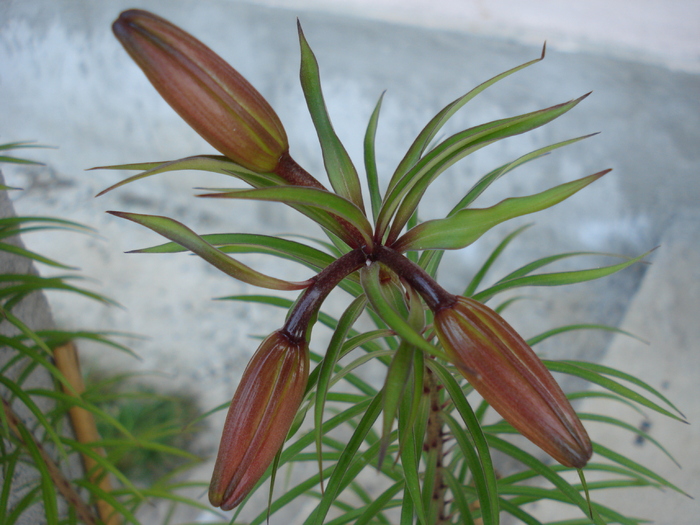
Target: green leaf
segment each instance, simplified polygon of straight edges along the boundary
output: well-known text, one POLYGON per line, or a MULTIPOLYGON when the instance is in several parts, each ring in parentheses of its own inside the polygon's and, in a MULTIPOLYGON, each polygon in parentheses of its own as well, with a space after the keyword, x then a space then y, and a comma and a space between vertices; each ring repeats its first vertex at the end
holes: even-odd
POLYGON ((612 326, 597 324, 574 324, 555 328, 534 336, 526 341, 529 346, 533 346, 546 339, 553 336, 572 331, 581 330, 598 330, 607 331, 628 336, 643 342, 643 340, 631 333, 612 326))
POLYGON ((228 256, 208 243, 190 229, 177 221, 166 217, 113 211, 109 211, 110 214, 127 219, 142 225, 179 244, 197 254, 203 259, 225 273, 239 280, 255 286, 279 290, 298 290, 309 286, 307 282, 296 283, 282 280, 262 274, 228 256))
POLYGON ((445 140, 419 161, 398 183, 386 198, 377 222, 377 232, 383 235, 392 216, 396 211, 396 216, 391 227, 388 243, 392 243, 408 220, 413 214, 423 194, 432 181, 450 166, 469 154, 489 144, 508 137, 523 133, 541 126, 560 116, 571 109, 588 95, 577 99, 527 114, 491 122, 474 127, 456 134, 445 140), (402 197, 404 202, 397 204, 402 197))
POLYGON ((380 97, 377 103, 369 121, 364 140, 364 160, 369 192, 371 201, 372 215, 376 222, 382 201, 381 193, 379 187, 375 150, 375 140, 379 114, 385 92, 383 92, 380 97))
POLYGON ((566 199, 609 172, 610 170, 604 171, 558 186, 537 194, 524 197, 508 198, 489 208, 477 209, 465 209, 448 218, 427 221, 410 230, 396 242, 394 249, 399 251, 433 249, 459 249, 468 246, 490 229, 500 223, 519 216, 536 212, 550 207, 566 199))
POLYGON ((22 443, 32 458, 32 463, 40 474, 40 491, 44 508, 44 514, 47 520, 47 525, 58 525, 59 520, 56 488, 56 484, 51 475, 51 471, 47 465, 40 449, 33 436, 23 424, 17 426, 17 429, 21 436, 22 443))
MULTIPOLYGON (((156 174, 170 171, 187 170, 194 169, 219 173, 235 177, 249 184, 255 188, 263 188, 287 184, 282 178, 272 173, 259 173, 253 172, 235 163, 226 157, 214 155, 203 155, 170 161, 129 164, 98 167, 93 169, 111 169, 146 170, 144 172, 128 178, 100 192, 97 197, 125 184, 156 174)), ((348 236, 343 237, 344 233, 338 226, 336 221, 326 213, 303 206, 291 206, 318 223, 327 230, 348 241, 348 236)))
POLYGON ((106 297, 88 290, 68 284, 66 280, 79 280, 81 277, 73 275, 50 277, 45 277, 28 274, 0 274, 0 282, 5 283, 11 283, 15 282, 19 284, 0 287, 0 297, 12 297, 4 302, 4 309, 8 312, 25 296, 35 291, 58 290, 72 292, 108 305, 119 306, 116 302, 106 297))
POLYGON ((33 148, 51 148, 51 146, 40 145, 35 143, 34 141, 18 141, 10 143, 0 144, 0 150, 20 149, 33 148))
POLYGON ((462 485, 455 477, 450 468, 443 469, 443 476, 449 487, 454 499, 452 505, 459 515, 461 520, 464 525, 474 525, 474 521, 471 510, 462 485))
POLYGON ((403 399, 412 369, 414 354, 414 347, 404 342, 403 341, 395 352, 386 375, 383 391, 382 408, 383 416, 381 445, 378 460, 378 466, 381 467, 389 445, 389 439, 401 400, 403 399))
POLYGON ((578 414, 579 418, 583 420, 600 422, 620 427, 630 432, 651 443, 664 453, 679 468, 683 468, 680 464, 661 443, 647 433, 634 426, 612 417, 596 414, 583 413, 579 412, 578 414))
POLYGON ((423 434, 419 429, 408 427, 402 437, 401 450, 401 461, 406 487, 406 492, 410 497, 411 503, 410 507, 411 511, 411 519, 414 511, 417 516, 420 524, 427 525, 427 519, 421 495, 421 489, 420 484, 421 474, 419 469, 420 459, 420 451, 422 447, 423 434))
POLYGON ((400 525, 413 525, 414 521, 413 519, 414 513, 412 498, 408 491, 404 491, 402 503, 400 521, 400 525))
POLYGON ((64 460, 67 458, 65 449, 61 445, 61 438, 42 411, 31 398, 22 388, 9 378, 0 375, 0 383, 30 411, 51 441, 56 447, 64 460))
POLYGON ((448 214, 450 216, 462 209, 467 207, 477 198, 494 182, 503 176, 521 165, 546 155, 554 150, 593 136, 597 133, 587 135, 553 144, 536 150, 520 157, 512 162, 505 164, 483 176, 448 214))
POLYGON ((323 486, 321 451, 322 425, 326 399, 333 372, 342 350, 343 344, 347 338, 348 332, 359 316, 363 312, 367 302, 366 297, 360 296, 347 308, 341 317, 331 339, 325 356, 321 364, 317 382, 315 407, 314 408, 314 420, 316 432, 316 445, 318 457, 321 486, 323 486))
MULTIPOLYGON (((562 494, 568 501, 580 508, 584 515, 588 515, 589 508, 588 503, 579 493, 574 486, 569 483, 551 468, 540 461, 530 454, 506 441, 491 434, 487 434, 487 440, 492 447, 510 456, 534 470, 540 475, 551 482, 562 494)), ((594 513, 593 522, 597 525, 606 525, 601 517, 594 513)))
POLYGON ((601 455, 634 471, 659 483, 660 484, 684 495, 689 496, 686 492, 669 482, 664 478, 647 468, 632 460, 597 443, 593 443, 593 448, 594 452, 601 455))
POLYGON ((617 254, 598 252, 568 252, 540 258, 521 267, 498 280, 497 284, 503 282, 528 275, 534 271, 543 267, 564 259, 572 257, 589 256, 603 256, 619 258, 629 260, 632 258, 623 255, 617 254))
MULTIPOLYGON (((236 190, 210 194, 199 195, 200 197, 246 199, 280 202, 292 205, 309 206, 332 214, 345 220, 358 229, 368 246, 372 244, 372 228, 363 211, 350 201, 343 197, 322 189, 294 186, 279 186, 272 188, 245 190, 236 190)), ((345 240, 349 236, 346 229, 335 227, 332 231, 345 240)), ((327 223, 322 226, 328 227, 327 223)))
POLYGON ((199 155, 170 161, 139 163, 95 167, 90 170, 103 169, 130 170, 146 170, 141 173, 127 178, 98 193, 96 197, 100 196, 128 183, 161 173, 173 171, 192 170, 210 171, 235 177, 255 187, 284 184, 284 180, 279 176, 272 174, 260 174, 249 170, 237 164, 224 156, 214 155, 199 155))
POLYGON ((500 255, 512 240, 533 225, 531 223, 520 227, 506 236, 492 252, 482 266, 476 273, 463 293, 464 296, 471 297, 478 287, 486 274, 500 255))
POLYGON ((557 286, 573 284, 598 279, 613 274, 630 266, 646 257, 651 252, 647 252, 639 256, 618 264, 607 266, 575 271, 559 272, 531 275, 507 280, 498 283, 474 295, 473 299, 482 302, 486 302, 496 294, 509 289, 526 286, 557 286))
MULTIPOLYGON (((334 261, 335 257, 304 244, 272 236, 238 233, 232 234, 209 234, 201 235, 202 239, 225 253, 256 253, 273 255, 289 260, 301 263, 316 270, 321 270, 334 261)), ((187 250, 177 243, 171 242, 159 246, 131 251, 133 253, 179 253, 187 250)))
POLYGON ((19 246, 3 242, 0 242, 0 251, 13 254, 18 256, 27 258, 39 263, 46 264, 46 265, 62 269, 75 270, 76 268, 65 265, 36 253, 19 246))
POLYGON ((391 179, 387 193, 391 190, 405 173, 414 166, 430 143, 448 120, 469 101, 492 85, 514 73, 530 66, 544 59, 546 46, 543 46, 542 52, 539 58, 527 62, 493 77, 452 102, 445 107, 436 115, 431 120, 423 129, 416 138, 397 168, 391 179))
POLYGON ((333 471, 324 494, 318 506, 304 523, 304 525, 322 525, 333 501, 337 498, 341 487, 344 475, 358 452, 359 448, 365 441, 367 435, 381 412, 381 394, 377 394, 371 402, 353 434, 347 444, 333 471))
POLYGON ((372 502, 366 506, 364 510, 360 515, 355 522, 355 525, 366 525, 383 510, 396 505, 390 505, 392 498, 402 490, 404 486, 404 481, 400 480, 389 487, 372 502))
MULTIPOLYGON (((46 165, 43 163, 39 162, 10 156, 0 155, 0 163, 4 162, 7 163, 19 164, 30 165, 46 165)), ((20 189, 18 188, 12 188, 4 185, 2 189, 20 189)))
POLYGON ((360 271, 360 278, 362 286, 372 306, 382 320, 404 340, 409 343, 421 349, 429 354, 440 358, 447 361, 447 357, 443 352, 427 341, 403 318, 386 302, 383 295, 379 278, 379 273, 380 269, 379 264, 375 263, 367 267, 363 267, 360 271))
POLYGON ((645 382, 629 374, 600 364, 568 360, 553 361, 543 360, 544 364, 552 371, 574 375, 601 386, 609 390, 634 401, 646 407, 682 422, 687 423, 683 414, 665 396, 645 382), (608 375, 627 381, 645 390, 661 400, 679 414, 678 416, 666 410, 642 395, 606 377, 608 375))
POLYGON ((0 230, 5 230, 22 225, 27 224, 36 223, 45 224, 70 231, 78 231, 83 233, 90 232, 95 233, 94 229, 76 222, 51 217, 29 216, 16 217, 15 215, 10 217, 4 217, 0 218, 0 230))
POLYGON ((331 123, 323 97, 320 81, 319 67, 315 57, 303 33, 301 24, 297 21, 301 51, 301 61, 300 74, 301 84, 308 107, 321 144, 325 167, 332 186, 336 193, 354 203, 360 210, 364 210, 361 187, 357 172, 348 154, 336 134, 331 123))
POLYGON ((432 360, 425 362, 437 376, 441 383, 446 389, 466 426, 466 430, 469 434, 469 439, 450 415, 445 414, 446 421, 455 434, 458 444, 468 460, 470 469, 477 489, 484 525, 497 525, 499 521, 499 513, 498 492, 495 472, 486 437, 482 431, 481 426, 458 383, 447 369, 432 360), (475 454, 473 448, 477 449, 475 454))

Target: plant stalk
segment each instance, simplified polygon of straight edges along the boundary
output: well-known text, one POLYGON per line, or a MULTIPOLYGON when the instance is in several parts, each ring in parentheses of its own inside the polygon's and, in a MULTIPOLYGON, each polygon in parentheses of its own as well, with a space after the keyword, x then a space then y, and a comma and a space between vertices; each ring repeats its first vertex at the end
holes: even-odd
POLYGON ((312 279, 313 283, 306 289, 293 307, 282 329, 292 340, 299 341, 305 340, 308 326, 311 319, 316 313, 327 296, 343 279, 362 267, 367 262, 367 255, 360 249, 355 249, 339 258, 329 265, 312 279))

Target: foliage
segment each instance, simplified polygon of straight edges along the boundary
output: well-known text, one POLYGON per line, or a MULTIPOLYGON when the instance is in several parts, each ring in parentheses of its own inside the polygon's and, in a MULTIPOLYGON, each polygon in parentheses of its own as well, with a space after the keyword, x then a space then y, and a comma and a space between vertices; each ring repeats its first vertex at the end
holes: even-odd
MULTIPOLYGON (((33 329, 19 307, 33 294, 54 289, 75 294, 106 305, 116 304, 111 300, 78 285, 82 277, 71 267, 24 248, 18 240, 19 235, 34 234, 52 235, 61 231, 90 234, 92 230, 76 223, 56 218, 7 216, 0 219, 0 255, 25 260, 27 269, 33 263, 62 271, 61 275, 45 276, 30 272, 10 273, 4 268, 0 278, 0 393, 3 408, 0 412, 0 468, 3 474, 0 489, 0 522, 6 525, 28 522, 42 515, 45 523, 119 524, 120 516, 136 524, 135 512, 143 505, 160 500, 175 506, 190 501, 179 493, 184 485, 173 480, 173 467, 183 470, 199 461, 183 442, 197 427, 183 433, 183 427, 196 417, 192 405, 148 391, 123 388, 128 375, 105 377, 84 390, 73 342, 84 340, 103 345, 108 350, 132 353, 130 349, 115 340, 127 334, 51 329, 33 329), (140 473, 135 462, 150 470, 145 479, 148 490, 138 488, 133 481, 140 473), (115 398, 114 384, 122 384, 115 398), (97 432, 98 426, 104 439, 97 432)), ((25 142, 0 145, 1 150, 29 145, 25 142)), ((1 161, 31 163, 14 157, 1 157, 1 161)))

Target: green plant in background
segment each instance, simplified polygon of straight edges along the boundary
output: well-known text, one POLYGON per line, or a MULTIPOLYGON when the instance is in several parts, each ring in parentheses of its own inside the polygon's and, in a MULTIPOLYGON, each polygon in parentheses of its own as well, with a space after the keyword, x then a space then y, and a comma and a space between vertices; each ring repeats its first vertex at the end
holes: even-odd
POLYGON ((497 524, 503 511, 527 523, 540 523, 524 506, 544 498, 580 508, 581 517, 565 523, 640 523, 596 502, 589 491, 628 486, 676 487, 639 464, 589 439, 581 420, 603 421, 649 437, 622 421, 589 414, 579 419, 549 370, 573 375, 604 387, 607 393, 579 392, 569 397, 601 396, 629 404, 637 404, 683 421, 675 407, 651 386, 622 372, 591 363, 568 361, 541 361, 530 348, 543 339, 581 326, 561 327, 526 341, 500 316, 511 300, 492 308, 483 304, 505 291, 525 286, 565 285, 604 277, 642 260, 646 254, 604 266, 568 272, 534 273, 559 260, 585 254, 565 253, 533 261, 484 288, 481 281, 496 259, 525 228, 517 229, 503 240, 460 294, 447 293, 435 280, 444 250, 466 248, 494 226, 512 218, 539 211, 563 201, 606 174, 609 169, 529 196, 506 199, 486 209, 472 206, 493 182, 526 162, 587 137, 579 137, 546 146, 500 166, 479 179, 444 218, 421 222, 417 207, 431 183, 451 165, 486 145, 541 127, 575 107, 586 96, 534 112, 486 123, 437 141, 438 132, 454 113, 489 86, 543 59, 545 55, 496 76, 446 106, 420 132, 382 191, 376 166, 374 141, 382 100, 377 103, 365 135, 364 159, 367 187, 363 189, 356 169, 333 129, 323 100, 318 65, 300 27, 301 83, 320 143, 331 191, 291 159, 285 130, 271 107, 243 77, 199 41, 163 19, 141 10, 124 11, 112 27, 117 37, 166 101, 223 156, 205 155, 171 161, 111 166, 142 171, 105 191, 145 177, 174 170, 199 169, 236 177, 254 189, 216 188, 200 197, 223 199, 250 199, 285 203, 315 221, 329 238, 317 247, 283 238, 248 234, 199 235, 172 218, 123 212, 109 212, 147 227, 172 241, 138 253, 191 251, 230 276, 252 285, 275 290, 303 290, 296 302, 273 296, 235 296, 226 299, 263 303, 289 309, 284 325, 264 340, 245 371, 229 409, 209 490, 210 503, 227 511, 238 506, 232 524, 252 493, 284 465, 310 461, 318 463, 318 473, 287 487, 279 497, 270 489, 269 507, 250 522, 259 523, 301 495, 319 500, 304 523, 474 523, 497 524), (229 253, 264 253, 305 264, 315 274, 304 282, 292 282, 262 274, 231 257, 229 253), (337 320, 321 311, 323 300, 337 286, 353 298, 337 320), (503 438, 518 431, 561 463, 551 466, 503 438), (496 449, 523 464, 523 470, 498 479, 490 452, 496 449), (386 367, 385 384, 379 391, 361 379, 357 369, 371 361, 386 367), (317 322, 334 331, 325 353, 312 351, 311 330, 317 322), (380 490, 369 495, 356 479, 364 469, 375 469, 380 490), (361 332, 352 327, 365 312, 376 328, 361 332), (492 425, 483 422, 491 407, 504 419, 492 425), (605 479, 585 484, 584 469, 605 479), (551 489, 530 485, 537 476, 549 481, 551 489), (333 430, 344 427, 351 437, 340 442, 333 430), (309 412, 314 424, 311 431, 301 425, 309 412), (565 473, 578 470, 579 481, 573 482, 565 473), (353 388, 337 388, 340 381, 353 388))
MULTIPOLYGON (((202 506, 177 492, 189 486, 173 478, 175 468, 182 471, 199 461, 186 442, 198 426, 188 426, 189 433, 182 429, 197 417, 193 402, 124 386, 129 375, 106 377, 83 388, 74 341, 84 340, 103 345, 110 350, 132 352, 113 338, 121 334, 85 330, 71 331, 51 328, 33 329, 23 302, 36 293, 58 290, 79 295, 106 305, 114 305, 114 301, 75 284, 82 278, 71 267, 25 248, 17 239, 26 234, 55 235, 59 232, 90 233, 90 229, 73 222, 55 218, 0 216, 0 358, 0 471, 0 523, 96 524, 117 525, 126 520, 137 524, 135 513, 141 506, 156 500, 167 501, 174 507, 180 504, 202 506), (60 275, 44 276, 28 270, 31 263, 61 271, 60 275)), ((38 147, 26 141, 0 145, 0 151, 23 147, 38 147)), ((0 161, 21 164, 41 164, 33 161, 2 155, 0 161)), ((17 189, 2 185, 1 190, 17 189)))
MULTIPOLYGON (((130 374, 102 377, 98 374, 91 374, 88 378, 88 388, 83 395, 84 400, 91 402, 112 416, 138 440, 164 446, 162 448, 116 447, 110 451, 109 458, 121 472, 138 486, 146 488, 189 462, 193 454, 192 439, 196 426, 189 425, 201 416, 192 398, 186 392, 165 394, 160 393, 154 388, 141 383, 148 378, 143 378, 135 386, 130 374), (168 452, 174 449, 189 452, 188 456, 168 452)), ((119 430, 105 422, 98 421, 97 426, 100 435, 105 441, 118 440, 121 436, 119 430)))

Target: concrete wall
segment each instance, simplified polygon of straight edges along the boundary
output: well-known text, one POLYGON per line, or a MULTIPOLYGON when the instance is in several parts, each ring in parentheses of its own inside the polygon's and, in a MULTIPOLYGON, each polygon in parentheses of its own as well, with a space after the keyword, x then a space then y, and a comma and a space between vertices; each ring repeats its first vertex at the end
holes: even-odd
MULTIPOLYGON (((207 409, 229 398, 256 343, 249 334, 265 335, 282 324, 283 311, 209 300, 213 297, 254 292, 190 256, 124 255, 126 250, 158 244, 161 239, 146 230, 102 213, 113 209, 172 216, 199 232, 310 233, 308 224, 282 205, 202 202, 192 198, 192 186, 222 186, 222 179, 195 173, 157 176, 93 200, 95 194, 127 174, 113 171, 83 171, 92 166, 176 158, 213 151, 162 102, 113 37, 108 25, 133 2, 108 2, 37 0, 0 4, 0 143, 29 138, 58 148, 31 152, 47 167, 9 167, 4 171, 9 184, 26 188, 12 195, 18 214, 60 216, 97 228, 99 236, 28 237, 24 241, 32 248, 82 268, 84 274, 98 280, 90 286, 120 302, 125 309, 100 307, 57 294, 49 298, 59 325, 131 332, 147 337, 131 344, 143 359, 139 362, 103 349, 83 348, 89 364, 98 368, 157 370, 165 387, 190 390, 207 409)), ((441 216, 482 173, 537 147, 596 131, 603 133, 522 168, 492 187, 477 205, 488 206, 510 195, 525 195, 611 166, 615 171, 564 204, 492 231, 471 248, 449 256, 440 280, 450 291, 458 292, 505 233, 533 219, 537 224, 520 238, 489 277, 490 281, 537 257, 565 251, 592 250, 637 255, 663 242, 667 231, 697 228, 699 150, 700 78, 694 73, 695 47, 674 59, 616 45, 584 45, 551 44, 546 60, 486 91, 461 111, 446 132, 552 105, 594 91, 580 106, 546 128, 484 149, 453 168, 436 183, 420 212, 426 218, 441 216)), ((297 15, 319 60, 326 101, 337 131, 360 168, 363 130, 379 94, 387 89, 377 139, 379 169, 384 183, 420 128, 445 104, 493 75, 538 56, 549 27, 517 32, 443 30, 396 23, 336 14, 315 4, 292 10, 230 1, 150 1, 139 4, 164 16, 201 38, 243 73, 273 105, 287 128, 293 157, 323 180, 319 149, 298 83, 297 15)), ((535 300, 513 306, 508 317, 527 337, 559 324, 597 322, 626 326, 630 307, 649 267, 640 265, 605 280, 566 289, 526 290, 535 300)), ((605 360, 611 337, 591 332, 557 338, 539 349, 548 356, 605 360)), ((308 277, 307 271, 266 258, 250 257, 245 260, 264 272, 295 279, 308 277)), ((689 334, 677 348, 651 340, 667 364, 696 347, 689 334)), ((669 322, 698 303, 692 296, 689 304, 671 302, 658 312, 659 323, 669 322)), ((682 362, 677 370, 644 377, 658 387, 691 372, 682 362)), ((697 406, 688 402, 693 386, 685 381, 685 389, 672 393, 688 413, 697 413, 697 406)), ((688 294, 685 278, 662 282, 668 294, 688 294)), ((557 267, 572 268, 609 262, 597 258, 557 267)), ((330 305, 338 313, 348 300, 339 294, 330 305)), ((690 461, 682 444, 673 450, 682 462, 690 461)), ((568 32, 568 25, 552 29, 555 41, 568 32)), ((325 334, 317 330, 316 348, 322 351, 325 334)), ((683 510, 682 503, 669 496, 668 505, 683 510)), ((648 259, 662 259, 666 244, 648 259)))

